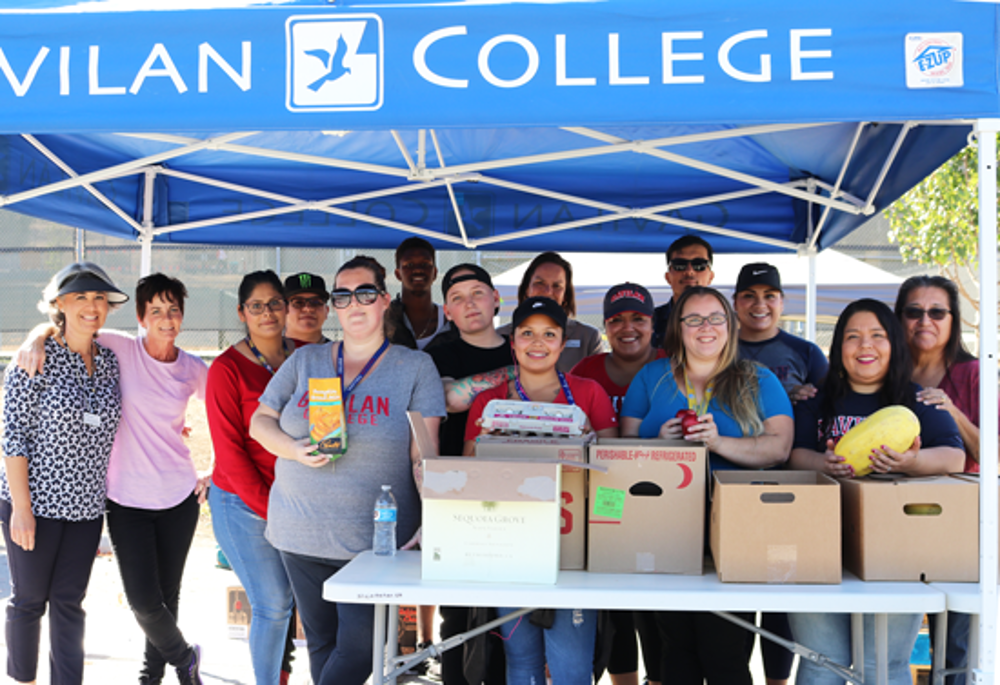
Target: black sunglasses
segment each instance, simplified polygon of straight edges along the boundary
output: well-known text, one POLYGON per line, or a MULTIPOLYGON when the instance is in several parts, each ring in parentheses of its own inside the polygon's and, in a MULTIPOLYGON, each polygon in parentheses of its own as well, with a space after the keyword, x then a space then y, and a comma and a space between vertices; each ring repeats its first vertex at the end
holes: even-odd
POLYGON ((948 309, 937 307, 933 307, 926 310, 916 306, 908 306, 903 309, 903 315, 907 320, 916 321, 922 320, 925 314, 932 320, 937 321, 943 320, 947 315, 951 313, 948 309))
POLYGON ((683 272, 687 270, 689 266, 696 272, 702 272, 709 268, 712 264, 709 260, 702 258, 687 259, 683 258, 676 258, 671 260, 669 265, 672 271, 683 272))
POLYGON ((354 290, 346 289, 336 289, 331 292, 331 299, 333 306, 337 309, 344 309, 350 306, 352 297, 357 301, 359 305, 366 306, 374 304, 377 300, 381 293, 375 285, 369 284, 363 284, 354 290))

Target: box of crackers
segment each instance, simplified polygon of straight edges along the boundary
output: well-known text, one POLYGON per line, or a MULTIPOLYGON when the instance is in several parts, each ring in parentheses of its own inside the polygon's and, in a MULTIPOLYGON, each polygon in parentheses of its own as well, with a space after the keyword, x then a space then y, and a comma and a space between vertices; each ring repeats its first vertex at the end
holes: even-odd
POLYGON ((332 461, 343 455, 347 449, 347 437, 341 383, 340 378, 309 378, 309 425, 311 442, 317 446, 317 452, 329 455, 332 461))

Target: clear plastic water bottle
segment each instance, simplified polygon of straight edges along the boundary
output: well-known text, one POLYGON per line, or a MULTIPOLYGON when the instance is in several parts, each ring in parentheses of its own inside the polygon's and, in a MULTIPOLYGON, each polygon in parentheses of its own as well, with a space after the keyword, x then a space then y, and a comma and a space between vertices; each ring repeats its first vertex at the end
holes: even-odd
POLYGON ((377 498, 374 509, 374 528, 373 551, 376 556, 395 556, 397 547, 396 538, 397 504, 389 485, 382 485, 382 491, 377 498))

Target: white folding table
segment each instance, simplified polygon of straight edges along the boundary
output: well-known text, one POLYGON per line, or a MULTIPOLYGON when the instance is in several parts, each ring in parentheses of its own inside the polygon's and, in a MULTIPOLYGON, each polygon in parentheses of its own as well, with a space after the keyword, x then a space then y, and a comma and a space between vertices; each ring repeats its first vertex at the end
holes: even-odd
POLYGON ((401 604, 499 607, 497 606, 737 612, 826 612, 876 615, 875 643, 879 666, 875 681, 881 685, 887 682, 886 641, 886 615, 894 613, 940 613, 946 610, 946 592, 920 582, 863 582, 846 572, 840 585, 782 585, 721 583, 711 567, 701 576, 653 574, 602 574, 579 571, 561 571, 556 585, 427 581, 421 580, 419 552, 401 552, 394 557, 377 557, 365 551, 324 584, 324 597, 327 601, 375 604, 375 633, 373 637, 373 684, 385 683, 386 629, 390 608, 401 604))

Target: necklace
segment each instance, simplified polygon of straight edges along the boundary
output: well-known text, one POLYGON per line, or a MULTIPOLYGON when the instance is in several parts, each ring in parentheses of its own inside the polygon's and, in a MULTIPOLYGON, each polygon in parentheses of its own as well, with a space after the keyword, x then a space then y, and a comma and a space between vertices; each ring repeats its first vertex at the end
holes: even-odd
POLYGON ((431 332, 436 329, 438 316, 437 305, 433 305, 433 311, 431 316, 425 323, 418 334, 414 328, 415 340, 420 340, 426 337, 431 332))

